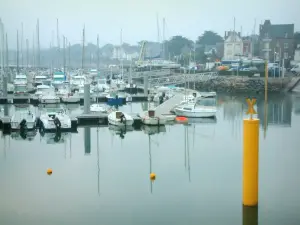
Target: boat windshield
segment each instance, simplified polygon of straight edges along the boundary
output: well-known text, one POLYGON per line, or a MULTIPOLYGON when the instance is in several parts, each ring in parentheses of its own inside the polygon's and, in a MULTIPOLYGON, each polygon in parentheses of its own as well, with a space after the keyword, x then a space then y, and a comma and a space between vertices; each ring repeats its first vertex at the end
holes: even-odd
POLYGON ((214 98, 204 98, 197 101, 198 106, 199 105, 202 106, 216 106, 216 99, 214 98))
POLYGON ((20 86, 22 85, 18 86, 15 86, 15 92, 24 92, 28 89, 27 88, 26 86, 20 86))

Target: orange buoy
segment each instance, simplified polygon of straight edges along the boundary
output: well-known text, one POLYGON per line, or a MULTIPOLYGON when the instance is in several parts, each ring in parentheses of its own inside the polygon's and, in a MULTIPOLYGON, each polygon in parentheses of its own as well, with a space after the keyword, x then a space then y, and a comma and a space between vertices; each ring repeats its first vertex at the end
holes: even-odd
POLYGON ((49 168, 47 170, 47 174, 50 175, 51 175, 53 171, 51 170, 53 169, 49 168))
POLYGON ((156 174, 154 173, 150 173, 150 180, 153 181, 156 179, 156 174))
POLYGON ((185 117, 181 116, 177 116, 176 119, 177 122, 184 123, 188 122, 188 119, 185 117))

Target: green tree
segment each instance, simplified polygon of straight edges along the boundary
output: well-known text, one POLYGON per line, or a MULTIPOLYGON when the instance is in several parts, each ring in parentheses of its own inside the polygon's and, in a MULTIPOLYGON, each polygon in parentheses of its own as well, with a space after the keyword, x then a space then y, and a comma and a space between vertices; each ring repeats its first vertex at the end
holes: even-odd
POLYGON ((172 55, 177 56, 181 55, 186 48, 192 49, 194 44, 193 41, 189 40, 189 39, 182 36, 173 36, 170 40, 166 42, 167 52, 168 50, 167 55, 172 55))
POLYGON ((221 42, 223 42, 224 41, 222 37, 216 33, 212 31, 206 31, 200 36, 199 36, 196 43, 199 45, 216 45, 216 43, 221 42))

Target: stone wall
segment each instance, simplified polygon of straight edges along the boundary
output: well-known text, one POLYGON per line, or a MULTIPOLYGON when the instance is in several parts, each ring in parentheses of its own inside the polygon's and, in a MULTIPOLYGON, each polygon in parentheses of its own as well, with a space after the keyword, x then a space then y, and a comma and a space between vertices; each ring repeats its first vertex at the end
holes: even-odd
MULTIPOLYGON (((265 87, 265 79, 262 77, 247 77, 227 76, 219 76, 207 81, 196 82, 196 89, 200 91, 206 91, 227 92, 263 92, 265 87)), ((287 77, 288 78, 268 78, 268 92, 279 92, 283 91, 286 86, 287 86, 291 79, 287 77)))

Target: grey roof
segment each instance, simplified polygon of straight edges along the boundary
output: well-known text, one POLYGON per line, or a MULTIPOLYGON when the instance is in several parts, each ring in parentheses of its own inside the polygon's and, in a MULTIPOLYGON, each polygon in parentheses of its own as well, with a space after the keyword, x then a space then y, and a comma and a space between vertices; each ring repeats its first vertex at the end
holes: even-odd
POLYGON ((274 38, 286 38, 285 35, 286 34, 287 34, 287 38, 293 38, 294 34, 294 24, 280 24, 276 25, 271 25, 270 35, 274 38))

